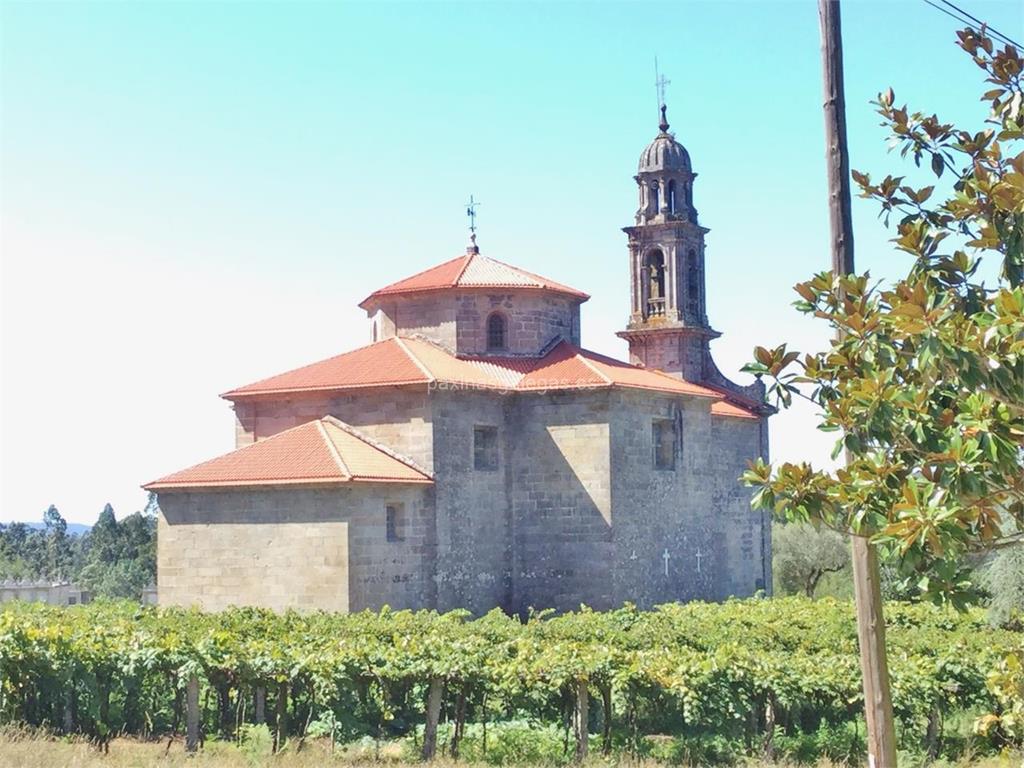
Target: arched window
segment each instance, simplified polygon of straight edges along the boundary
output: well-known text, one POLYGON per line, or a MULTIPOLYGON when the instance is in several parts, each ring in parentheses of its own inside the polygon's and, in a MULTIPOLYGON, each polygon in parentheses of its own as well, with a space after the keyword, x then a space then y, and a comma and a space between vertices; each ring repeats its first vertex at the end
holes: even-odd
POLYGON ((676 213, 676 185, 675 180, 670 180, 668 186, 667 201, 669 212, 673 214, 676 213))
POLYGON ((488 351, 498 351, 506 349, 506 320, 502 314, 495 312, 490 315, 487 320, 487 347, 488 351))
POLYGON ((650 187, 651 197, 653 204, 653 215, 659 213, 660 209, 660 198, 659 187, 657 183, 653 183, 650 187))
POLYGON ((658 249, 653 249, 646 254, 645 261, 645 267, 648 279, 647 304, 647 316, 664 316, 665 308, 665 286, 664 257, 662 251, 658 249))

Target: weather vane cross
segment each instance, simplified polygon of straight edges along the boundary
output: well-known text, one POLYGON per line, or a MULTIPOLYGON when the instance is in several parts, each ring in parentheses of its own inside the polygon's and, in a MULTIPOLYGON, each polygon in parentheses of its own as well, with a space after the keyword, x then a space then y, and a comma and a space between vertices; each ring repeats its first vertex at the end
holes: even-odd
POLYGON ((672 82, 659 73, 659 70, 657 57, 655 57, 655 81, 659 111, 665 103, 665 91, 667 86, 672 82))
POLYGON ((476 207, 480 205, 480 203, 475 201, 473 195, 471 195, 468 204, 467 202, 466 214, 470 222, 469 228, 471 233, 475 234, 476 228, 475 222, 476 212, 476 207))

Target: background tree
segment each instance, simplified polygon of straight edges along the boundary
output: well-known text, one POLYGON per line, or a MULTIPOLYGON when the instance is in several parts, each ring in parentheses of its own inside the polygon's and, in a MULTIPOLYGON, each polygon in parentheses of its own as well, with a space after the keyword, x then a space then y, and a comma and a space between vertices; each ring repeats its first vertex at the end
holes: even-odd
POLYGON ((983 574, 983 582, 991 597, 989 607, 990 620, 997 625, 1024 630, 1024 545, 1017 545, 999 551, 983 574))
POLYGON ((899 575, 928 597, 961 605, 975 595, 969 575, 969 555, 1020 540, 1024 513, 1024 292, 1024 153, 1020 152, 1022 111, 1021 58, 1011 45, 998 52, 987 37, 966 29, 958 34, 960 45, 985 72, 990 87, 981 98, 990 105, 993 126, 977 132, 959 129, 936 118, 896 106, 892 90, 879 96, 876 106, 901 152, 952 184, 945 201, 931 205, 935 186, 914 187, 891 175, 875 184, 867 174, 853 172, 864 196, 880 202, 883 215, 901 214, 894 244, 914 258, 908 275, 884 287, 864 275, 838 278, 827 272, 797 286, 797 309, 843 331, 827 351, 802 356, 784 346, 756 349, 756 361, 745 369, 770 380, 770 391, 784 408, 797 396, 807 398, 821 410, 820 429, 841 434, 835 452, 847 449, 851 461, 836 472, 788 463, 774 467, 760 462, 747 473, 746 480, 759 489, 754 502, 786 519, 801 520, 868 537, 881 546, 899 575), (996 278, 986 284, 982 264, 996 278))
POLYGON ((156 542, 156 518, 154 512, 152 495, 146 512, 137 512, 118 522, 111 506, 107 504, 91 530, 83 539, 83 564, 78 574, 78 581, 95 596, 140 598, 144 588, 156 580, 155 550, 156 542))
POLYGON ((156 581, 156 503, 152 493, 145 509, 118 521, 110 504, 105 506, 92 529, 79 536, 69 535, 67 523, 54 505, 43 514, 43 528, 32 527, 24 523, 0 524, 0 580, 67 580, 78 583, 97 597, 128 597, 138 599, 146 586, 156 581))
POLYGON ((773 572, 777 585, 777 592, 784 594, 802 594, 812 599, 824 576, 848 570, 850 559, 849 543, 846 536, 826 528, 816 529, 810 524, 797 522, 774 526, 772 537, 773 572))
POLYGON ((72 561, 72 547, 70 538, 67 532, 67 524, 54 504, 50 505, 43 517, 45 529, 47 557, 47 576, 52 580, 60 580, 69 577, 72 561))

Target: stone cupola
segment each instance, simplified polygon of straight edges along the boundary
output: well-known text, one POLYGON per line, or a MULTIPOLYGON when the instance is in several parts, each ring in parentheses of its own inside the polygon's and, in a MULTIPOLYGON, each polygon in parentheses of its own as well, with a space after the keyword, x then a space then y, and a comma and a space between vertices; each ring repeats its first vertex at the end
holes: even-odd
POLYGON ((670 133, 666 115, 666 108, 663 104, 661 108, 661 120, 658 134, 641 154, 635 179, 639 187, 639 205, 635 220, 638 225, 677 220, 697 221, 697 212, 693 205, 692 190, 694 177, 689 154, 684 146, 670 133))

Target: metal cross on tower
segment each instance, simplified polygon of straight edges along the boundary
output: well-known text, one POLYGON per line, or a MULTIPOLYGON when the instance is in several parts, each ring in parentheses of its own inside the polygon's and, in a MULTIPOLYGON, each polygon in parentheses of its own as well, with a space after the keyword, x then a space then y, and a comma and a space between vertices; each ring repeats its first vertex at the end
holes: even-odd
POLYGON ((469 228, 471 232, 475 234, 476 229, 475 220, 476 212, 475 208, 481 204, 475 201, 473 195, 471 195, 468 204, 467 202, 466 214, 470 220, 470 224, 469 228))
POLYGON ((656 78, 655 82, 657 95, 657 105, 660 113, 661 108, 665 103, 665 92, 666 86, 670 85, 671 81, 659 74, 659 70, 657 57, 655 57, 655 74, 656 78))

